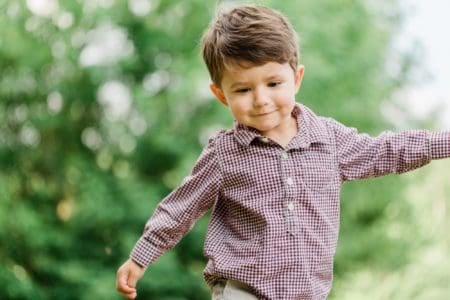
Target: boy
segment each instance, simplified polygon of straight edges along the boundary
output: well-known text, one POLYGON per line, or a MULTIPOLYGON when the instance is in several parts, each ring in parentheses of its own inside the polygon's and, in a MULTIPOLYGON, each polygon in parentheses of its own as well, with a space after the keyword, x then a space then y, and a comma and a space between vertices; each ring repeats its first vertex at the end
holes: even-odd
POLYGON ((208 260, 204 273, 205 279, 212 290, 212 299, 326 299, 331 289, 333 260, 338 236, 339 220, 339 193, 341 184, 346 181, 408 171, 424 165, 431 160, 450 156, 450 133, 432 133, 422 130, 399 133, 385 133, 375 138, 357 132, 331 119, 319 117, 304 106, 296 103, 295 96, 300 87, 305 68, 298 64, 298 43, 296 34, 287 19, 278 12, 261 6, 243 5, 222 13, 203 36, 203 56, 213 82, 210 87, 217 99, 229 108, 236 122, 234 128, 219 133, 209 141, 190 174, 177 189, 162 201, 146 225, 144 233, 135 246, 128 261, 119 268, 117 276, 117 290, 131 300, 136 297, 136 284, 147 266, 152 263, 165 251, 173 247, 205 211, 212 208, 211 218, 203 251, 208 260))

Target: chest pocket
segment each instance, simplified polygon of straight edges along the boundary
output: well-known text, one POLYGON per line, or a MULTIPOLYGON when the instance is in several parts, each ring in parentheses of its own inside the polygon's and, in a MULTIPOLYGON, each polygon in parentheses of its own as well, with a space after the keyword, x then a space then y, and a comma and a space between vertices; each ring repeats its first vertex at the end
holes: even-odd
POLYGON ((302 180, 309 189, 316 192, 325 192, 337 184, 338 176, 338 172, 337 161, 332 146, 318 143, 314 143, 308 148, 301 152, 300 158, 301 166, 300 172, 301 174, 302 180))

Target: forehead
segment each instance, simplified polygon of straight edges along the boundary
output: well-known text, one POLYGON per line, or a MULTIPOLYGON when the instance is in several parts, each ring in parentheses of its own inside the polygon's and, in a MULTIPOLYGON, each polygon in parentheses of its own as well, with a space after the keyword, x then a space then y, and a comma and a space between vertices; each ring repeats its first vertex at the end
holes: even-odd
POLYGON ((258 79, 268 77, 282 76, 286 76, 292 73, 292 69, 288 63, 281 64, 276 62, 268 62, 260 65, 256 65, 252 63, 246 62, 235 62, 233 63, 228 63, 225 67, 223 72, 222 81, 223 84, 229 83, 233 83, 236 81, 248 81, 254 79, 258 79))

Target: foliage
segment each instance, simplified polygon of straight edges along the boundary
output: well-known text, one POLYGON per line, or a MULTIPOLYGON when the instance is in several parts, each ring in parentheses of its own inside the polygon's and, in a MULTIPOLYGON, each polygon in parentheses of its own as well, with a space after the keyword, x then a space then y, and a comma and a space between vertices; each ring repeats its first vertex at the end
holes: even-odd
MULTIPOLYGON (((116 268, 126 258, 155 205, 186 175, 208 136, 215 130, 233 124, 227 111, 214 101, 207 88, 209 81, 198 52, 198 41, 215 10, 215 3, 198 0, 50 1, 49 10, 42 10, 30 1, 0 0, 0 10, 5 13, 0 19, 0 261, 1 299, 118 299, 114 286, 116 268)), ((279 9, 288 15, 300 33, 302 44, 302 61, 308 71, 298 99, 321 113, 374 134, 385 128, 378 107, 403 81, 408 73, 408 60, 400 63, 399 73, 388 75, 384 63, 389 52, 390 38, 397 19, 395 14, 388 15, 376 9, 382 6, 396 12, 395 2, 383 1, 370 8, 366 1, 348 0, 303 1, 258 1, 279 9)), ((338 281, 351 271, 371 263, 381 269, 403 266, 407 260, 409 241, 394 241, 384 234, 386 207, 393 198, 404 204, 398 188, 402 180, 388 178, 346 187, 343 192, 342 217, 342 236, 336 262, 336 273, 338 281)), ((200 275, 203 267, 202 246, 207 218, 203 218, 175 249, 164 255, 147 273, 139 287, 143 299, 208 299, 209 293, 200 275)))

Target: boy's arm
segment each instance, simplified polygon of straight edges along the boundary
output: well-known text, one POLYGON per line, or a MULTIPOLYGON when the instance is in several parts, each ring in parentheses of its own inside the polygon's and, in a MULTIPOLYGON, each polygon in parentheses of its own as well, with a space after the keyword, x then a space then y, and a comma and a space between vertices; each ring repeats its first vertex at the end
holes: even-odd
POLYGON ((380 176, 392 173, 402 173, 407 172, 428 164, 432 160, 450 157, 450 132, 445 132, 434 133, 424 130, 413 130, 396 133, 390 132, 385 132, 376 137, 372 137, 366 134, 360 134, 353 128, 349 128, 333 120, 331 124, 335 133, 340 172, 343 180, 353 180, 380 176))
POLYGON ((184 179, 183 183, 163 200, 155 210, 154 214, 148 221, 145 227, 144 233, 140 238, 134 247, 131 253, 131 258, 141 266, 146 267, 154 261, 167 250, 175 246, 185 233, 191 229, 195 221, 209 209, 214 204, 219 192, 221 174, 218 160, 217 160, 214 140, 210 140, 209 144, 205 148, 196 163, 190 175, 184 179))

